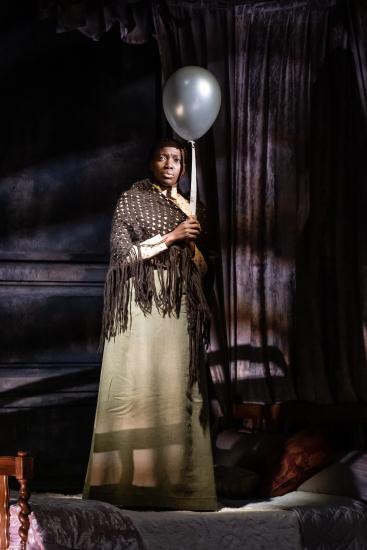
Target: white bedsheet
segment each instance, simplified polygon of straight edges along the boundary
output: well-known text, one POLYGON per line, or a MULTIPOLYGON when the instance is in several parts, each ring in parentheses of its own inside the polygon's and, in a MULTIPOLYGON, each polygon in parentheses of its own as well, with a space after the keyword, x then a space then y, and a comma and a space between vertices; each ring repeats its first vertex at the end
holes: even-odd
POLYGON ((295 491, 280 497, 276 497, 267 501, 260 502, 244 503, 243 509, 254 511, 261 509, 271 510, 277 508, 292 510, 298 515, 302 542, 302 547, 308 550, 367 550, 367 504, 352 498, 299 491, 295 491))
POLYGON ((136 512, 129 511, 124 512, 132 521, 139 531, 147 547, 152 550, 278 550, 298 550, 302 548, 297 513, 290 511, 275 508, 271 510, 224 509, 217 512, 136 512))

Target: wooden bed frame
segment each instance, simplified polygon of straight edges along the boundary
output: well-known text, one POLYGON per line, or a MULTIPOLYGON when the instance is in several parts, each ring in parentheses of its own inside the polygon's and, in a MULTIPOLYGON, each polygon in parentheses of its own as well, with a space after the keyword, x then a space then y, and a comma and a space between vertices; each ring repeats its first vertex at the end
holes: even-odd
POLYGON ((7 550, 9 543, 9 492, 8 477, 15 477, 20 485, 18 502, 19 508, 19 517, 20 523, 19 534, 21 542, 21 550, 25 550, 28 536, 30 508, 28 502, 30 495, 28 487, 28 482, 33 476, 33 458, 26 452, 20 450, 16 456, 6 456, 0 457, 0 550, 7 550))

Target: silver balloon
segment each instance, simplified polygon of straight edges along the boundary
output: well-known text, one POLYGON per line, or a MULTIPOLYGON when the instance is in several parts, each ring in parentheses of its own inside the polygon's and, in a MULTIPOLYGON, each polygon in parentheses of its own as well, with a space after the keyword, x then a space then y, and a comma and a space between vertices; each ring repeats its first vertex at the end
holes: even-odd
POLYGON ((170 125, 178 135, 187 140, 195 140, 204 135, 214 122, 219 112, 221 101, 221 93, 219 85, 215 77, 207 70, 201 67, 195 66, 186 66, 173 73, 165 85, 163 93, 163 106, 165 114, 170 125))

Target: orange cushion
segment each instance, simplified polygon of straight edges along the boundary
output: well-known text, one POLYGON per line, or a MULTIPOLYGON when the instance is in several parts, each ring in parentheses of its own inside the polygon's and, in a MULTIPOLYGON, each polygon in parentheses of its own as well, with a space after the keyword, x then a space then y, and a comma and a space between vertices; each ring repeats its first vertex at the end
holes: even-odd
POLYGON ((333 459, 333 454, 327 440, 320 430, 312 428, 300 432, 287 439, 283 447, 276 455, 270 456, 268 461, 261 490, 261 496, 268 497, 279 496, 296 489, 300 484, 330 463, 333 459))

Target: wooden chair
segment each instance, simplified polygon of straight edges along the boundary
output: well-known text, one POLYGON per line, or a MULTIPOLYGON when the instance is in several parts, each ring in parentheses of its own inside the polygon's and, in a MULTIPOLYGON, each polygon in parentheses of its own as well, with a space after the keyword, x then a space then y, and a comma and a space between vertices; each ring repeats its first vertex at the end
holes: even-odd
POLYGON ((19 534, 21 542, 21 550, 25 550, 28 536, 30 507, 28 503, 30 495, 28 488, 28 480, 33 477, 33 458, 27 453, 23 451, 19 451, 17 456, 4 456, 0 457, 0 550, 7 550, 9 543, 9 495, 8 476, 15 477, 20 485, 18 502, 19 508, 19 520, 21 525, 19 529, 19 534))

